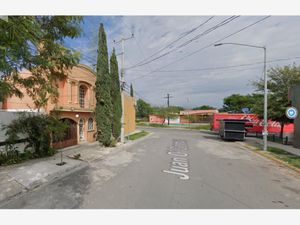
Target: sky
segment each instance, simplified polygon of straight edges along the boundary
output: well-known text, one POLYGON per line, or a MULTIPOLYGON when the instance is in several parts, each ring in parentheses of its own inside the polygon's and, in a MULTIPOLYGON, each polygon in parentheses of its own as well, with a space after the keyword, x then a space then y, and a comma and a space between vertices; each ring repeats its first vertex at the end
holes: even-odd
POLYGON ((122 37, 129 38, 134 34, 134 38, 125 41, 125 80, 128 85, 132 84, 137 98, 141 98, 153 105, 160 106, 166 105, 166 97, 167 93, 171 94, 170 104, 191 108, 205 104, 220 108, 223 104, 223 98, 232 94, 247 94, 255 92, 252 82, 263 77, 263 49, 231 45, 214 46, 215 43, 238 43, 262 46, 267 46, 267 68, 296 64, 300 64, 300 16, 231 16, 227 16, 90 16, 84 17, 82 25, 82 34, 78 39, 65 39, 65 45, 81 52, 81 63, 95 68, 97 56, 99 23, 103 23, 107 36, 109 55, 114 47, 118 56, 119 68, 121 64, 121 46, 118 42, 122 37))

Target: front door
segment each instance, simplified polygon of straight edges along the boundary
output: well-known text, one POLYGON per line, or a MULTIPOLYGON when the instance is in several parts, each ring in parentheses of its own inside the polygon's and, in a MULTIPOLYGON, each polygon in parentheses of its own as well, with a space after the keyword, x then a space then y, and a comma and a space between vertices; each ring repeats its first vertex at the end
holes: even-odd
POLYGON ((84 124, 83 119, 80 119, 79 124, 79 140, 82 141, 84 140, 84 124))

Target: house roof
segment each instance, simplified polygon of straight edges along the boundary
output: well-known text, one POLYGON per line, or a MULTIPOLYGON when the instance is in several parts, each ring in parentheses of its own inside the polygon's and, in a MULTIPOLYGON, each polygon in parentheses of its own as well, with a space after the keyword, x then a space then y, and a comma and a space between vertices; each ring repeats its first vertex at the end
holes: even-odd
POLYGON ((78 67, 79 68, 80 67, 85 69, 92 73, 92 74, 96 76, 96 72, 90 67, 88 65, 82 64, 78 64, 74 67, 78 67))
POLYGON ((180 111, 180 115, 201 115, 210 114, 216 113, 220 112, 216 109, 212 110, 188 110, 180 111))

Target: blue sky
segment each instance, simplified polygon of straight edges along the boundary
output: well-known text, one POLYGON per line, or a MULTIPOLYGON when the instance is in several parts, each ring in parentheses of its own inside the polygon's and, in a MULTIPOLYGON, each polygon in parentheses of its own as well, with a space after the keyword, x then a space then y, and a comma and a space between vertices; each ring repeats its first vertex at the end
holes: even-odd
MULTIPOLYGON (((223 98, 234 93, 247 94, 255 91, 250 82, 262 78, 263 66, 263 52, 259 49, 228 45, 218 47, 210 46, 190 56, 191 53, 227 36, 265 17, 266 16, 241 16, 205 35, 199 35, 213 27, 231 16, 217 16, 213 17, 207 16, 89 16, 84 18, 82 25, 83 31, 81 38, 66 40, 66 45, 73 48, 82 53, 81 63, 91 66, 96 63, 98 30, 100 22, 104 23, 107 36, 109 55, 115 46, 117 54, 121 52, 120 45, 113 44, 113 40, 119 40, 122 36, 129 37, 134 33, 134 38, 125 42, 125 68, 129 68, 156 53, 151 59, 158 57, 150 63, 126 70, 125 79, 128 84, 132 83, 135 90, 146 100, 155 105, 166 105, 164 97, 168 92, 172 95, 171 104, 184 106, 188 108, 204 104, 208 104, 217 107, 221 107, 223 98), (182 36, 180 40, 170 45, 175 40, 182 36), (189 40, 191 40, 188 44, 178 47, 189 40), (228 66, 237 66, 230 68, 222 68, 228 66), (238 66, 253 63, 253 65, 238 66), (209 21, 201 26, 205 21, 209 21)), ((236 34, 227 38, 222 42, 234 42, 257 45, 267 46, 267 53, 268 67, 286 65, 300 62, 299 48, 300 44, 300 16, 272 16, 236 34)), ((120 67, 120 56, 118 56, 119 63, 120 67)))

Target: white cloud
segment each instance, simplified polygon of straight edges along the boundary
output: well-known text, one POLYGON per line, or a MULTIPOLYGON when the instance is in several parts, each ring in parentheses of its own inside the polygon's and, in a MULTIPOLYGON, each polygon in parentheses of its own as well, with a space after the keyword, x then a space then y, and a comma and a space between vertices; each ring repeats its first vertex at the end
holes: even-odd
MULTIPOLYGON (((255 89, 249 85, 250 81, 262 76, 262 64, 255 65, 256 69, 247 70, 248 67, 236 68, 236 70, 187 72, 153 73, 142 78, 136 79, 148 73, 190 53, 260 19, 261 17, 242 16, 230 23, 180 49, 150 64, 127 71, 124 77, 128 82, 132 82, 136 91, 156 105, 165 104, 164 96, 168 93, 173 95, 172 104, 191 107, 204 104, 210 104, 221 108, 223 98, 233 93, 249 94, 255 89), (187 97, 190 99, 188 104, 187 97)), ((125 16, 123 17, 103 17, 105 22, 110 52, 113 46, 112 40, 118 39, 122 36, 129 37, 133 31, 136 38, 126 41, 125 68, 134 65, 167 45, 185 32, 197 26, 210 17, 207 16, 125 16)), ((268 59, 286 58, 300 56, 298 48, 300 44, 300 16, 273 16, 266 20, 223 41, 226 42, 237 42, 241 43, 267 46, 267 55, 268 59)), ((262 50, 236 46, 210 47, 194 55, 167 67, 163 70, 177 70, 225 66, 255 62, 264 60, 262 50)), ((88 18, 85 25, 90 27, 85 31, 85 41, 78 44, 84 53, 95 57, 97 48, 97 39, 99 23, 96 18, 88 18)), ((217 16, 205 25, 175 44, 182 43, 209 28, 228 17, 217 16)), ((285 61, 269 64, 268 66, 290 64, 294 61, 285 61)), ((120 46, 116 46, 117 53, 121 52, 120 46)))

